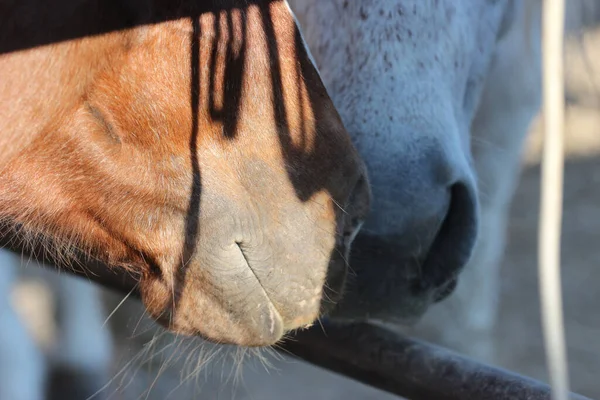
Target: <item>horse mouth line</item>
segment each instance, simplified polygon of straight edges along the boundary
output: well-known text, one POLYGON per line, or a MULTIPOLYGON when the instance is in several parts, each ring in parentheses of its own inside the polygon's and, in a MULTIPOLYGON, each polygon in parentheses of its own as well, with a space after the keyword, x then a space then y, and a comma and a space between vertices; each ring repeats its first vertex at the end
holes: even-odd
POLYGON ((275 321, 278 320, 283 322, 283 319, 277 308, 272 300, 269 295, 264 285, 251 265, 251 264, 243 249, 243 244, 237 240, 235 243, 244 261, 245 265, 251 272, 254 278, 258 284, 264 296, 269 303, 271 324, 270 331, 274 330, 275 321))

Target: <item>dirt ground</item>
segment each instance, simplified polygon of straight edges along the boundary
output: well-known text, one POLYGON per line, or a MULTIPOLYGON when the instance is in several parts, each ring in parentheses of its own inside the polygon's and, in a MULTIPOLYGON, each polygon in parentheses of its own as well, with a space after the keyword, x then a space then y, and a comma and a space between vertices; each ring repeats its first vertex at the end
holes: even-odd
MULTIPOLYGON (((248 354, 241 372, 237 369, 239 353, 216 348, 196 341, 174 341, 172 336, 162 333, 160 338, 142 350, 141 344, 153 335, 154 329, 146 319, 138 326, 139 318, 131 314, 139 305, 130 302, 112 317, 113 326, 127 322, 127 328, 116 338, 115 378, 104 392, 110 399, 265 399, 392 399, 385 394, 300 362, 267 354, 260 361, 248 354), (136 355, 135 361, 122 369, 136 355), (265 368, 262 363, 272 364, 265 368)), ((572 390, 600 400, 600 250, 600 29, 585 34, 583 47, 591 64, 586 67, 580 47, 570 45, 567 60, 569 106, 567 116, 567 159, 565 175, 564 222, 562 254, 564 302, 572 390)), ((524 168, 521 181, 513 203, 509 226, 508 246, 503 264, 500 324, 494 338, 501 350, 500 366, 546 381, 545 359, 540 325, 536 258, 540 172, 539 168, 540 126, 536 122, 524 156, 524 168)))

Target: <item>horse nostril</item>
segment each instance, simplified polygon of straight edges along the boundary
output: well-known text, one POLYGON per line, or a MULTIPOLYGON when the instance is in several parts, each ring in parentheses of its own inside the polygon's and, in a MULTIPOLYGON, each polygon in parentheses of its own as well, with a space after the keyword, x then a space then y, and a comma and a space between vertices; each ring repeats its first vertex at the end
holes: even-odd
POLYGON ((437 295, 444 297, 452 292, 454 286, 449 284, 455 280, 461 270, 470 258, 476 240, 478 228, 478 205, 474 186, 461 182, 453 185, 450 189, 450 204, 444 220, 430 248, 422 268, 422 280, 418 285, 421 289, 442 289, 437 295))
POLYGON ((344 245, 349 246, 355 238, 363 224, 369 212, 371 197, 369 182, 366 173, 363 173, 355 185, 348 199, 344 221, 344 245))

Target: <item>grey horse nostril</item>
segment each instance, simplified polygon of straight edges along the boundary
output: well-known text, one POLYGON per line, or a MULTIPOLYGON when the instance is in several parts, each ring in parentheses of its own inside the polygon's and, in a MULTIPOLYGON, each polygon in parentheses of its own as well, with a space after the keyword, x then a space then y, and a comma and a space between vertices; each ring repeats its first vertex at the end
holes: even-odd
POLYGON ((456 277, 470 258, 476 239, 478 227, 478 207, 473 188, 466 184, 458 183, 451 186, 451 196, 450 205, 446 216, 430 248, 422 267, 423 272, 418 282, 414 284, 413 289, 417 292, 433 290, 438 291, 438 297, 444 298, 454 289, 456 277))

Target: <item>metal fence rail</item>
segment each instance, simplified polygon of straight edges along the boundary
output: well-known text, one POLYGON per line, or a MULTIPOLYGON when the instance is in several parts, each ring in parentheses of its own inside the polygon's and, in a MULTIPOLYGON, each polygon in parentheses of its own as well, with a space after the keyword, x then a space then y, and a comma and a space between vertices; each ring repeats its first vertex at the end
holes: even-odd
MULTIPOLYGON (((310 329, 297 332, 279 346, 280 350, 318 366, 346 376, 365 384, 411 400, 551 400, 551 390, 548 385, 513 372, 479 363, 438 346, 402 336, 380 327, 368 324, 337 325, 325 322, 310 329)), ((93 280, 108 288, 126 294, 135 286, 135 278, 122 276, 123 282, 90 260, 86 266, 94 271, 93 280)), ((50 253, 39 247, 36 252, 24 251, 26 255, 39 260, 45 260, 48 267, 55 261, 50 253)), ((0 238, 0 246, 10 248, 21 253, 23 248, 0 238)), ((571 394, 572 400, 593 400, 582 395, 571 394)), ((82 271, 67 271, 86 279, 91 278, 82 271)), ((139 293, 133 290, 132 297, 139 297, 139 293)))
MULTIPOLYGON (((311 329, 298 332, 281 346, 283 351, 288 352, 310 363, 341 374, 366 384, 411 400, 542 400, 551 399, 551 388, 543 383, 509 371, 479 363, 437 346, 398 335, 385 329, 367 324, 358 324, 343 326, 324 323, 323 327, 317 325, 311 329)), ((590 400, 589 398, 576 394, 570 394, 573 400, 590 400)))

